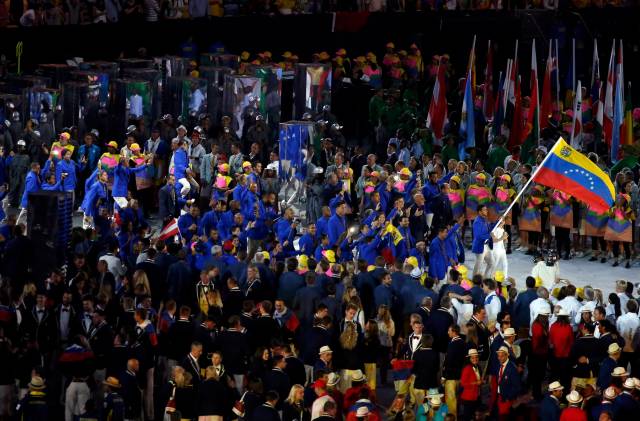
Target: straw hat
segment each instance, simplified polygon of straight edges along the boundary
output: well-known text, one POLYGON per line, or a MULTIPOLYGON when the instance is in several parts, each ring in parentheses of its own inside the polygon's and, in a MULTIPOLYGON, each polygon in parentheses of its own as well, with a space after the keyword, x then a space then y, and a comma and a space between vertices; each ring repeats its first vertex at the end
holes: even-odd
POLYGON ((617 342, 612 342, 608 347, 608 354, 610 355, 615 354, 621 352, 621 349, 617 342))
POLYGON ((548 308, 544 308, 539 311, 538 314, 539 315, 549 316, 550 314, 550 310, 548 308))
POLYGON ((321 355, 325 353, 331 353, 333 352, 330 348, 329 346, 322 346, 319 350, 319 355, 321 355))
POLYGON ((509 353, 509 349, 505 346, 502 346, 495 352, 500 353, 498 352, 503 352, 508 354, 509 353))
POLYGON ((115 377, 109 376, 104 382, 103 380, 103 384, 108 386, 116 388, 120 388, 122 386, 121 385, 118 379, 115 377))
POLYGON ((356 412, 356 417, 362 417, 366 416, 370 413, 369 409, 366 406, 362 406, 358 408, 356 412))
POLYGON ((557 315, 558 317, 563 316, 569 316, 569 313, 564 308, 560 308, 560 310, 559 310, 557 315))
POLYGON ((475 349, 469 349, 468 352, 467 357, 475 356, 479 356, 480 355, 478 351, 475 349))
POLYGON ((624 388, 632 390, 635 389, 635 382, 633 378, 628 378, 624 381, 623 386, 624 388))
POLYGON ((35 390, 40 390, 45 388, 44 380, 39 376, 35 376, 33 377, 32 377, 30 382, 28 386, 29 386, 30 389, 35 390))
POLYGON ((569 404, 574 404, 574 405, 579 403, 582 402, 583 398, 582 397, 577 391, 573 390, 566 397, 567 400, 569 404))
POLYGON ((331 372, 333 373, 329 373, 327 381, 327 386, 335 386, 339 383, 340 377, 338 374, 331 372))
POLYGON ((610 386, 605 389, 603 393, 603 397, 608 400, 614 400, 616 396, 616 390, 612 387, 610 386))
POLYGON ((503 335, 505 337, 509 337, 516 336, 516 333, 514 328, 508 327, 510 328, 505 329, 503 335))
POLYGON ((621 367, 615 367, 611 374, 612 377, 623 377, 628 376, 628 373, 625 368, 621 367))
POLYGON ((365 380, 366 378, 362 372, 362 371, 358 369, 359 370, 355 370, 352 375, 352 382, 361 382, 365 380))
POLYGON ((548 385, 548 391, 551 392, 561 390, 565 389, 564 388, 558 381, 555 381, 548 385))

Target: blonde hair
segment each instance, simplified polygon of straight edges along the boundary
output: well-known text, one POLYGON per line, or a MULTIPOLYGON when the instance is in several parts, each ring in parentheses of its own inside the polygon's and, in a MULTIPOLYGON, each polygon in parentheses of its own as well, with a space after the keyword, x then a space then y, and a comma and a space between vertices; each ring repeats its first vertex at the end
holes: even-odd
POLYGON ((221 308, 223 307, 223 303, 220 292, 216 289, 212 289, 207 292, 207 300, 210 306, 221 308))
POLYGON ((206 380, 211 379, 218 379, 218 377, 214 366, 208 366, 205 370, 205 378, 206 380))
POLYGON ((145 271, 139 269, 134 272, 133 277, 133 288, 134 290, 140 286, 144 287, 144 295, 151 295, 151 289, 149 280, 145 271))
POLYGON ((285 402, 292 404, 299 403, 296 399, 296 393, 301 390, 304 391, 304 387, 303 386, 298 384, 294 384, 291 388, 287 398, 286 398, 285 402))

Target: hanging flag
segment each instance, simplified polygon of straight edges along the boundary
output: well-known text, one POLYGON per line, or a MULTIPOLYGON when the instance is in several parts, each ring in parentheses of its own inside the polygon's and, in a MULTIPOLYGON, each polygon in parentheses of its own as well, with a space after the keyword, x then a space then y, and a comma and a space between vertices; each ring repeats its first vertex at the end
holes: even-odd
POLYGON ((633 132, 633 116, 632 118, 633 108, 631 94, 631 82, 628 83, 628 88, 626 92, 625 103, 625 114, 623 126, 622 145, 631 145, 634 143, 633 132))
POLYGON ((504 98, 504 76, 501 71, 499 74, 499 79, 498 92, 494 104, 495 108, 494 111, 494 118, 492 128, 492 132, 494 137, 501 134, 501 130, 504 119, 503 96, 504 98))
POLYGON ((564 109, 568 109, 569 107, 573 107, 576 86, 575 71, 576 66, 575 57, 575 37, 572 41, 572 53, 569 67, 565 77, 565 88, 564 109))
POLYGON ((179 230, 177 218, 173 218, 172 220, 168 222, 166 226, 164 227, 160 233, 159 238, 161 241, 179 234, 179 230))
POLYGON ((612 142, 613 125, 614 103, 615 75, 615 66, 614 62, 615 58, 615 41, 614 39, 610 57, 607 78, 606 87, 604 92, 603 107, 603 127, 605 142, 610 149, 612 142))
POLYGON ((618 66, 618 70, 616 79, 614 108, 613 111, 612 132, 610 154, 610 158, 611 162, 617 162, 620 150, 622 129, 624 114, 623 103, 624 101, 622 87, 622 81, 621 66, 618 66))
POLYGON ((494 115, 493 81, 493 51, 490 39, 488 43, 487 60, 484 75, 483 104, 483 108, 482 108, 485 120, 491 120, 494 115))
POLYGON ((538 89, 538 79, 537 60, 535 40, 533 40, 532 48, 531 63, 530 99, 530 103, 526 127, 524 131, 524 143, 521 152, 522 162, 527 162, 529 158, 529 152, 533 147, 537 145, 540 138, 540 109, 538 89))
POLYGON ((549 187, 554 188, 569 194, 581 201, 589 204, 590 208, 599 211, 605 211, 612 207, 615 199, 615 189, 608 175, 587 157, 574 149, 566 143, 561 137, 551 149, 533 176, 534 181, 549 187))
POLYGON ((552 88, 552 68, 553 64, 552 51, 552 41, 549 41, 549 49, 545 67, 540 108, 540 129, 543 129, 547 127, 549 123, 549 119, 552 115, 553 111, 552 88))
POLYGON ((521 87, 520 76, 516 80, 514 88, 514 105, 508 147, 509 151, 515 146, 522 144, 523 118, 521 94, 521 87))
POLYGON ((472 97, 475 97, 476 91, 476 82, 475 59, 475 52, 476 36, 474 35, 472 46, 469 56, 467 69, 467 73, 470 69, 471 73, 471 81, 472 97))
POLYGON ((600 82, 599 59, 597 45, 597 40, 594 40, 594 47, 592 61, 591 83, 588 98, 583 98, 583 102, 589 101, 589 112, 583 115, 584 122, 590 121, 595 123, 597 116, 599 104, 599 90, 600 82))
POLYGON ((466 82, 462 107, 460 126, 459 132, 460 136, 459 149, 459 158, 463 161, 466 157, 466 149, 475 147, 475 134, 474 105, 472 91, 472 73, 470 68, 467 74, 467 78, 466 82))
POLYGON ((570 142, 571 146, 575 149, 582 150, 582 96, 581 81, 578 81, 573 105, 573 112, 572 129, 570 142))
POLYGON ((554 114, 557 113, 556 121, 560 121, 560 114, 563 110, 561 101, 560 100, 560 83, 559 60, 559 56, 558 39, 555 39, 555 48, 552 63, 551 73, 552 77, 551 78, 553 86, 553 92, 555 92, 554 110, 554 114))
POLYGON ((444 136, 444 128, 448 122, 448 113, 446 95, 445 74, 446 66, 441 63, 441 57, 438 64, 436 79, 429 108, 427 120, 427 127, 432 130, 435 144, 442 147, 442 139, 444 136))

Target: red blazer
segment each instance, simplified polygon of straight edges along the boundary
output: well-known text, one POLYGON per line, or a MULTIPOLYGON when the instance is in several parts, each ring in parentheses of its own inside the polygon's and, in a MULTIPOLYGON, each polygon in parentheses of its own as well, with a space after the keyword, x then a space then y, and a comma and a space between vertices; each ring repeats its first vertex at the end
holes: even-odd
POLYGON ((568 358, 574 341, 574 336, 572 328, 570 324, 561 324, 557 322, 551 325, 549 335, 549 342, 553 347, 552 351, 554 356, 557 358, 568 358))
POLYGON ((587 417, 585 412, 582 409, 574 407, 569 407, 564 409, 560 417, 560 421, 587 421, 587 417))
POLYGON ((468 364, 464 366, 461 374, 460 383, 463 389, 460 398, 461 400, 472 401, 477 401, 479 398, 480 389, 479 385, 475 384, 478 380, 473 368, 472 364, 468 364))

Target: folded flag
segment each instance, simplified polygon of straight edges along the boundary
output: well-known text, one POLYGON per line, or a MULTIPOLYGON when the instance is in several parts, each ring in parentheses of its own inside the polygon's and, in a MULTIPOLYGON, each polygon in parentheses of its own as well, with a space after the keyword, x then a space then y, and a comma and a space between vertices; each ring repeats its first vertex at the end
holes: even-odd
POLYGON ((159 238, 161 241, 179 234, 179 230, 177 218, 173 218, 172 220, 168 222, 166 226, 164 227, 160 233, 159 238))

